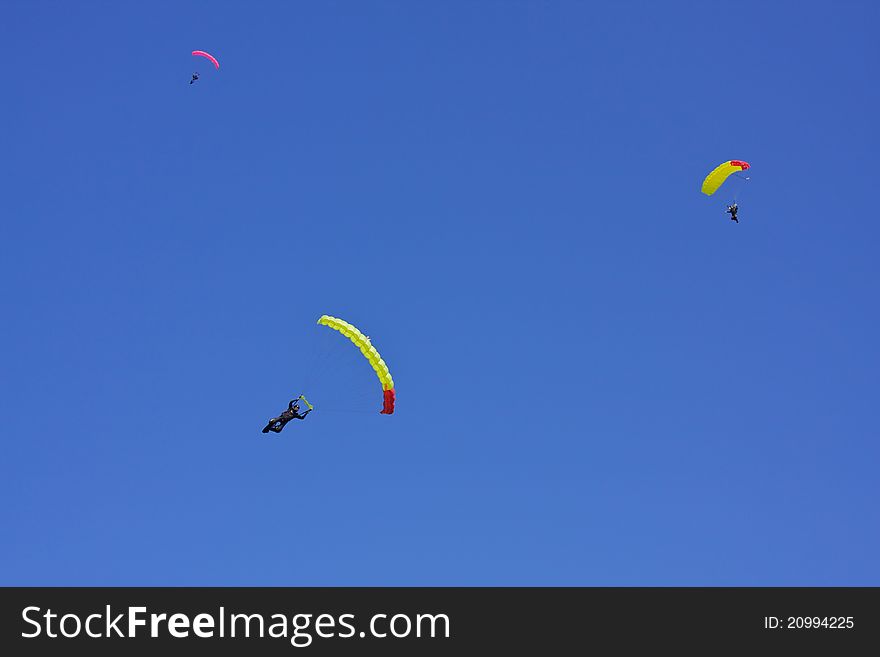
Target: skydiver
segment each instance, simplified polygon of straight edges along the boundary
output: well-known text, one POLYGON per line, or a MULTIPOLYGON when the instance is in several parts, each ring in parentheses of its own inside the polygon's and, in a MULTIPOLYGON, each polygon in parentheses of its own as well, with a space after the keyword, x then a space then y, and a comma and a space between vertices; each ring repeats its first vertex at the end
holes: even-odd
POLYGON ((288 408, 281 413, 278 417, 271 418, 267 424, 262 430, 262 434, 271 431, 276 433, 280 433, 288 422, 293 419, 304 419, 313 409, 309 409, 300 415, 298 402, 299 398, 289 401, 288 408))
POLYGON ((199 79, 199 75, 197 71, 192 74, 192 78, 189 84, 192 84, 199 79))
POLYGON ((733 204, 728 206, 726 212, 730 214, 732 220, 738 223, 737 213, 738 209, 737 203, 733 201, 733 204))

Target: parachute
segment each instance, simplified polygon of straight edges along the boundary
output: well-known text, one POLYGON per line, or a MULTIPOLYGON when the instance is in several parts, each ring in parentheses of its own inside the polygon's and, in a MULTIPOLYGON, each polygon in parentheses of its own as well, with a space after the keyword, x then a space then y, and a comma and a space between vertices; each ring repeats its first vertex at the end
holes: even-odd
POLYGON ((737 160, 731 160, 721 164, 706 176, 702 184, 702 192, 710 196, 715 193, 731 174, 749 169, 750 166, 748 162, 737 160))
POLYGON ((386 364, 377 351, 372 345, 369 338, 352 325, 344 320, 323 314, 319 319, 317 323, 335 330, 345 336, 356 346, 367 359, 381 382, 383 393, 383 407, 380 414, 393 414, 395 403, 395 393, 393 380, 386 364))
POLYGON ((218 61, 215 57, 208 53, 204 51, 199 50, 195 50, 191 52, 193 56, 199 56, 204 57, 211 61, 214 65, 218 71, 220 66, 218 61))

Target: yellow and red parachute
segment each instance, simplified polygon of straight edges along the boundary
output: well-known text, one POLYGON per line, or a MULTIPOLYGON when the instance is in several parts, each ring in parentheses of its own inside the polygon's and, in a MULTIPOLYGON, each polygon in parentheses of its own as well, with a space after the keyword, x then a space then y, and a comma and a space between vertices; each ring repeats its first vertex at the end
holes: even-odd
POLYGON ((389 415, 394 412, 395 402, 395 396, 394 383, 386 363, 371 343, 369 337, 365 335, 353 325, 341 319, 327 315, 322 315, 317 323, 328 327, 337 331, 349 339, 361 352, 368 361, 381 382, 383 393, 383 407, 380 413, 389 415))
POLYGON ((741 160, 731 160, 721 164, 706 176, 702 184, 702 192, 710 196, 716 192, 719 188, 727 179, 733 173, 746 170, 750 168, 749 163, 741 160))

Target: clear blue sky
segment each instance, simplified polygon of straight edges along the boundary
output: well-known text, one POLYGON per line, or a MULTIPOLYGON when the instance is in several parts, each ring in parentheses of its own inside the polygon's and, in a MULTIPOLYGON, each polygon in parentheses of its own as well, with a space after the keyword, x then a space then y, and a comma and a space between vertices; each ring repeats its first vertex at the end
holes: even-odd
POLYGON ((17 2, 4 3, 0 43, 2 154, 0 161, 0 299, 2 306, 0 585, 880 585, 877 194, 880 5, 875 2, 596 3, 578 2, 17 2), (324 312, 363 327, 391 366, 399 395, 395 416, 317 413, 270 439, 258 431, 303 386, 303 369, 324 312), (733 158, 752 162, 737 226, 724 215, 724 198, 701 195, 700 180, 717 163, 733 158), (222 62, 219 72, 189 55, 194 48, 212 51, 222 62))

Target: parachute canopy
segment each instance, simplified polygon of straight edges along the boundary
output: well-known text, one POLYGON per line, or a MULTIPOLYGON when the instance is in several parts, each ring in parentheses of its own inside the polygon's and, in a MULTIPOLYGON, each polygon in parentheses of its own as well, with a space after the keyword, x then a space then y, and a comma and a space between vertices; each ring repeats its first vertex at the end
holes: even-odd
POLYGON ((737 160, 731 160, 721 164, 712 171, 704 180, 702 184, 702 192, 707 195, 713 195, 728 177, 735 172, 749 169, 750 166, 748 162, 737 160))
POLYGON ((349 339, 361 352, 367 359, 381 382, 383 393, 383 407, 381 413, 390 415, 394 412, 395 400, 394 383, 386 364, 377 351, 372 345, 369 338, 352 325, 344 320, 323 314, 317 323, 328 327, 337 331, 349 339))
POLYGON ((220 66, 218 61, 215 57, 208 53, 204 51, 199 50, 195 50, 191 52, 193 56, 200 56, 206 58, 212 62, 218 70, 220 66))

